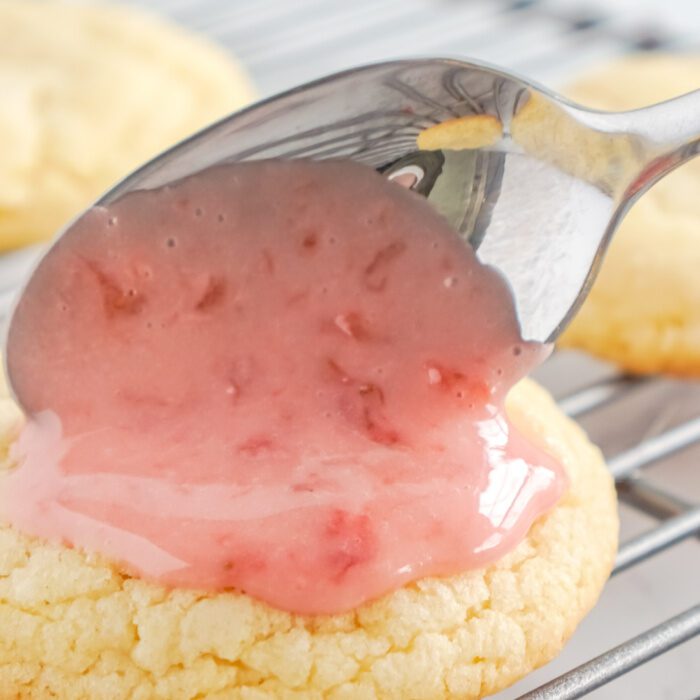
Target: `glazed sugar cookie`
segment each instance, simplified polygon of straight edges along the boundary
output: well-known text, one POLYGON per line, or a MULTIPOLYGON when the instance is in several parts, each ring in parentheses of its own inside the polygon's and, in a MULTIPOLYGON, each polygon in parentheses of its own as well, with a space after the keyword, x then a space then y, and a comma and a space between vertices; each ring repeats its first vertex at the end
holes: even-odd
MULTIPOLYGON (((162 588, 128 577, 98 557, 26 537, 0 525, 0 692, 1 700, 57 698, 61 700, 190 700, 197 697, 212 700, 332 700, 477 698, 498 691, 554 657, 597 598, 613 564, 618 528, 614 487, 600 455, 577 426, 560 412, 545 392, 527 380, 514 389, 509 399, 509 412, 522 431, 562 460, 571 480, 568 492, 553 510, 534 524, 523 543, 495 565, 449 578, 421 580, 347 614, 312 618, 281 613, 240 593, 212 594, 162 588)), ((0 402, 2 455, 17 432, 19 414, 8 398, 0 402)))
MULTIPOLYGON (((665 372, 682 375, 700 375, 700 197, 700 160, 696 159, 665 178, 639 200, 624 220, 613 241, 601 272, 581 310, 561 339, 561 345, 584 349, 618 364, 626 370, 637 373, 665 372)), ((571 98, 585 105, 608 110, 623 110, 641 107, 700 88, 700 56, 652 54, 625 58, 579 81, 567 91, 571 98)))
POLYGON ((177 28, 134 9, 97 4, 81 4, 64 0, 1 0, 0 5, 0 185, 0 250, 48 237, 117 180, 155 154, 194 131, 252 100, 252 90, 245 76, 226 53, 177 28))

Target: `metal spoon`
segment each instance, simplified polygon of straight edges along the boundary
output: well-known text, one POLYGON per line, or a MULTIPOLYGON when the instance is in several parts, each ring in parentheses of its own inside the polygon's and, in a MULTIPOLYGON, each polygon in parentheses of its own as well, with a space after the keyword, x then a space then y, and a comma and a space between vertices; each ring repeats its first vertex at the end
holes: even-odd
MULTIPOLYGON (((700 90, 645 109, 621 113, 603 113, 580 107, 518 76, 481 63, 441 59, 393 61, 338 73, 263 101, 218 122, 155 158, 110 190, 97 204, 109 204, 132 190, 157 188, 221 162, 269 158, 351 158, 400 179, 427 197, 476 251, 481 261, 498 268, 511 285, 523 339, 550 342, 562 331, 588 292, 612 234, 634 200, 659 179, 700 152, 700 90)), ((12 342, 10 315, 8 343, 12 342)), ((7 367, 10 384, 13 368, 7 367)))

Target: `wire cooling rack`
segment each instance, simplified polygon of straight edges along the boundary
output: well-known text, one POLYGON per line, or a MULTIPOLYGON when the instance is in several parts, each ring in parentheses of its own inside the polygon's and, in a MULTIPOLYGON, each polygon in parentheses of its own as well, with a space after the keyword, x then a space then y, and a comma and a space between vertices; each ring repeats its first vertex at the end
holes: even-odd
MULTIPOLYGON (((637 379, 616 374, 609 368, 571 353, 558 353, 544 365, 539 378, 554 391, 564 412, 580 420, 604 451, 617 483, 622 512, 623 538, 610 584, 601 601, 559 659, 498 697, 510 700, 567 700, 580 697, 688 700, 700 693, 700 638, 671 654, 666 653, 700 634, 700 470, 692 464, 700 455, 700 386, 663 379, 637 379), (607 687, 610 682, 635 669, 636 673, 607 687)), ((262 96, 351 65, 407 55, 467 55, 510 67, 553 86, 589 65, 627 51, 693 47, 700 38, 700 1, 691 0, 353 0, 129 0, 168 15, 233 49, 250 71, 262 96)), ((0 319, 32 256, 26 252, 0 256, 0 319)))
MULTIPOLYGON (((658 522, 654 526, 621 544, 612 575, 616 577, 679 543, 700 533, 700 501, 683 498, 644 475, 645 468, 668 461, 678 453, 700 442, 700 414, 683 420, 636 443, 607 460, 616 481, 621 501, 649 515, 658 522)), ((622 643, 611 648, 529 692, 518 696, 519 700, 568 700, 582 697, 628 672, 700 634, 700 584, 696 603, 622 643)), ((634 395, 656 383, 661 384, 664 380, 640 379, 619 375, 592 382, 559 400, 559 405, 569 416, 583 419, 606 408, 614 413, 625 400, 634 399, 634 395)), ((695 671, 700 689, 700 664, 695 671)), ((669 581, 669 594, 673 596, 673 581, 669 581)), ((667 409, 662 406, 656 416, 662 416, 667 409)), ((637 697, 661 697, 652 694, 637 697)), ((695 409, 699 405, 695 396, 695 409)))

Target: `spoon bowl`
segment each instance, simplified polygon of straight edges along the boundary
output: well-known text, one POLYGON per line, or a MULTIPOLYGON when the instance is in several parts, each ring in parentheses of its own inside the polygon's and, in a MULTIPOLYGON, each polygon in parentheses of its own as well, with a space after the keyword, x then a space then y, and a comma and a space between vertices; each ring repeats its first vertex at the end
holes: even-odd
MULTIPOLYGON (((700 90, 656 106, 625 113, 596 112, 574 104, 518 76, 485 64, 445 59, 419 59, 369 65, 332 75, 263 101, 223 119, 156 157, 108 191, 96 204, 105 206, 134 190, 158 188, 215 165, 227 162, 275 158, 350 159, 362 162, 424 195, 476 252, 481 261, 498 269, 511 286, 523 339, 551 343, 565 327, 587 293, 612 234, 633 201, 661 177, 700 151, 700 90)), ((12 343, 12 317, 10 313, 7 343, 12 343)))

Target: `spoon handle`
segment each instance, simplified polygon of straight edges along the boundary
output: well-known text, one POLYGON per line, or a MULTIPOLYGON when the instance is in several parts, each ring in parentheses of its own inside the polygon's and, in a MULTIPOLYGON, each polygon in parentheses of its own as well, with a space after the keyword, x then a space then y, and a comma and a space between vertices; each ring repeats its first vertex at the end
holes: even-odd
POLYGON ((630 185, 627 191, 627 197, 635 199, 672 170, 691 159, 700 153, 700 89, 662 103, 641 109, 614 115, 616 130, 637 135, 644 150, 642 161, 643 165, 637 177, 630 185))

